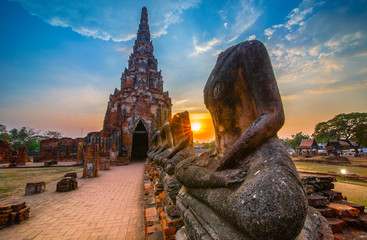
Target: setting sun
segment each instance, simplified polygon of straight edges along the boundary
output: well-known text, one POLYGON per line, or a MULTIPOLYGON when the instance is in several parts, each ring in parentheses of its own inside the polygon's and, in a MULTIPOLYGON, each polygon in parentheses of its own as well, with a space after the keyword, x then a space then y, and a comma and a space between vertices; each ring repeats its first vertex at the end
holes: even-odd
POLYGON ((200 130, 202 126, 201 123, 192 123, 191 126, 192 131, 196 132, 200 130))

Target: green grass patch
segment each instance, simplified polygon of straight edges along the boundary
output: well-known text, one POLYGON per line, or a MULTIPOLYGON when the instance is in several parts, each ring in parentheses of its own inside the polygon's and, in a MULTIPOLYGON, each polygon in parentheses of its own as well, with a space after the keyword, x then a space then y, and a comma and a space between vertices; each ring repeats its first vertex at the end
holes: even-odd
POLYGON ((340 173, 340 169, 344 169, 349 173, 351 173, 356 174, 363 177, 367 177, 367 168, 350 166, 342 166, 330 165, 314 163, 313 163, 294 162, 297 168, 297 169, 302 170, 316 171, 323 172, 333 172, 340 173))
POLYGON ((367 184, 361 183, 356 184, 356 182, 352 182, 348 180, 349 181, 339 181, 335 183, 334 182, 335 187, 334 190, 340 192, 342 192, 343 196, 346 196, 348 201, 354 202, 362 205, 367 206, 367 184))
POLYGON ((0 169, 0 199, 25 192, 26 183, 30 182, 34 182, 43 181, 47 184, 51 182, 59 180, 68 172, 78 172, 83 171, 81 167, 53 167, 49 168, 18 168, 0 169))
MULTIPOLYGON (((345 180, 341 177, 337 177, 337 182, 334 183, 335 187, 334 190, 340 192, 347 197, 348 201, 354 202, 362 205, 367 206, 367 183, 362 182, 355 180, 348 180, 350 179, 345 180)), ((294 162, 298 170, 304 170, 322 172, 326 173, 331 171, 339 174, 341 169, 345 169, 348 173, 352 173, 357 174, 360 176, 367 177, 367 168, 360 167, 346 166, 325 165, 325 164, 310 163, 294 162)))

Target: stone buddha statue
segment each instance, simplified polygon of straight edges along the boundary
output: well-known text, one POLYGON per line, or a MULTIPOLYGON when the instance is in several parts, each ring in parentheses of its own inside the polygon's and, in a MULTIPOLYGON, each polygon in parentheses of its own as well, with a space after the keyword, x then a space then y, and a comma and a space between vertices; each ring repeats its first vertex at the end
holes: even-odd
POLYGON ((169 154, 160 162, 163 169, 160 176, 162 180, 163 186, 167 196, 167 205, 165 206, 165 210, 170 218, 174 219, 179 217, 176 208, 176 197, 182 185, 178 182, 174 174, 177 163, 184 159, 187 159, 195 154, 193 146, 193 135, 191 129, 189 113, 186 111, 174 115, 171 122, 170 127, 174 144, 169 150, 169 154))
POLYGON ((164 167, 164 171, 171 175, 174 175, 175 168, 178 162, 191 156, 195 154, 193 146, 193 134, 191 130, 191 126, 190 121, 189 114, 186 110, 185 112, 178 113, 173 116, 172 120, 170 125, 174 144, 170 150, 170 154, 166 158, 162 160, 162 166, 164 167))
POLYGON ((157 131, 153 134, 151 142, 151 147, 147 153, 147 156, 149 160, 152 160, 156 152, 159 151, 159 150, 162 145, 161 139, 160 136, 160 131, 157 131))
POLYGON ((277 84, 266 48, 261 42, 255 40, 241 43, 228 49, 219 55, 217 62, 208 79, 204 91, 204 98, 205 104, 212 117, 215 130, 215 149, 211 151, 181 161, 177 164, 175 176, 183 185, 177 197, 177 208, 186 226, 177 235, 177 239, 185 239, 181 237, 187 235, 189 239, 296 239, 304 227, 306 218, 318 225, 306 233, 302 233, 303 239, 325 239, 326 234, 322 232, 326 224, 320 214, 308 208, 306 195, 293 162, 278 138, 277 133, 284 124, 284 112, 277 84))
POLYGON ((160 131, 160 137, 162 142, 162 146, 155 152, 153 159, 155 164, 160 165, 161 165, 161 163, 162 159, 166 158, 171 152, 171 148, 175 145, 174 144, 171 131, 170 122, 171 121, 165 121, 160 131))

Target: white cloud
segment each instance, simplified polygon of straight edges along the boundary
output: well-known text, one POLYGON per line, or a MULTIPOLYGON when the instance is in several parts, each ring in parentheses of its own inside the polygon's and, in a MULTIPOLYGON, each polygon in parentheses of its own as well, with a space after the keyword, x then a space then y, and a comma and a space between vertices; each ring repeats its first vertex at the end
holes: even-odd
POLYGON ((214 38, 206 42, 199 45, 197 42, 197 41, 196 37, 193 37, 194 52, 192 52, 189 56, 189 57, 197 55, 208 51, 212 49, 213 47, 221 42, 221 40, 214 38))
MULTIPOLYGON (((69 27, 74 31, 82 35, 96 38, 104 40, 111 40, 117 42, 128 41, 134 38, 136 34, 141 7, 139 2, 132 0, 117 1, 111 0, 101 1, 77 0, 70 0, 66 1, 60 0, 36 1, 19 0, 12 0, 20 2, 24 9, 31 14, 39 17, 44 21, 54 26, 69 27), (135 8, 135 12, 130 10, 135 8)), ((185 10, 198 6, 201 0, 186 0, 178 1, 158 0, 153 2, 147 2, 146 5, 148 9, 149 19, 151 29, 152 37, 158 37, 167 33, 167 29, 172 25, 182 21, 181 17, 185 10)))
POLYGON ((312 13, 313 8, 311 8, 305 9, 301 11, 299 8, 294 8, 288 16, 289 19, 285 25, 288 29, 292 29, 290 28, 294 25, 302 25, 305 23, 303 22, 302 22, 305 18, 308 15, 312 13))
POLYGON ((329 86, 325 86, 317 89, 313 89, 307 90, 303 93, 308 94, 323 94, 336 92, 340 92, 353 90, 361 88, 366 88, 367 86, 367 82, 366 80, 360 83, 356 83, 352 85, 344 86, 346 85, 340 86, 331 87, 329 86))
POLYGON ((268 28, 264 30, 264 34, 269 37, 267 38, 270 39, 272 34, 276 31, 276 30, 272 28, 268 28))
POLYGON ((362 69, 360 71, 361 74, 367 73, 367 67, 366 67, 362 69))
POLYGON ((256 39, 256 36, 255 35, 251 35, 246 39, 248 40, 252 40, 256 39))
POLYGON ((188 1, 177 2, 177 5, 175 5, 165 14, 164 15, 164 20, 162 25, 161 23, 161 26, 158 31, 152 33, 152 37, 155 38, 159 37, 159 36, 167 34, 167 30, 169 26, 177 23, 181 21, 182 21, 181 16, 183 13, 183 11, 193 7, 197 7, 201 0, 186 0, 188 1))
POLYGON ((254 4, 252 0, 241 0, 240 3, 240 11, 239 9, 236 15, 235 22, 231 28, 233 32, 235 35, 239 35, 243 33, 244 32, 255 23, 258 18, 262 13, 259 9, 255 8, 254 4))
POLYGON ((227 43, 230 43, 238 39, 239 35, 237 35, 227 41, 227 43))
POLYGON ((286 100, 293 99, 298 95, 311 94, 318 94, 347 91, 366 87, 366 83, 363 79, 364 68, 367 61, 367 55, 362 53, 367 45, 365 44, 367 35, 363 25, 357 22, 348 16, 349 12, 344 10, 348 7, 340 3, 335 5, 333 10, 327 9, 320 7, 323 3, 310 0, 304 0, 300 5, 289 13, 284 23, 274 25, 270 28, 264 30, 264 35, 269 36, 266 43, 270 54, 281 92, 284 93, 286 100), (335 19, 336 12, 344 12, 335 19))
POLYGON ((187 99, 184 99, 176 101, 172 104, 177 105, 182 104, 187 102, 189 100, 187 99))

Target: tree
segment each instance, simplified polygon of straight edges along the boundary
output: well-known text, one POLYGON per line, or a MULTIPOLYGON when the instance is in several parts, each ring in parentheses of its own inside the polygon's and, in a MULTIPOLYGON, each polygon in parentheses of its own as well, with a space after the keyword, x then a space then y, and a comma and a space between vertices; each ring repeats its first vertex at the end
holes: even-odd
POLYGON ((213 140, 208 142, 203 143, 204 147, 208 149, 212 149, 215 148, 215 141, 213 140))
POLYGON ((12 129, 8 132, 9 138, 9 143, 11 146, 13 150, 17 150, 21 146, 27 146, 29 152, 30 151, 36 151, 38 146, 38 150, 39 148, 39 144, 37 140, 37 134, 41 131, 36 131, 31 128, 23 127, 19 129, 14 128, 12 129))
POLYGON ((59 138, 63 137, 63 134, 61 132, 55 131, 47 131, 42 135, 46 138, 59 138))
POLYGON ((361 146, 367 147, 367 124, 358 124, 354 129, 353 140, 355 141, 361 146))
MULTIPOLYGON (((358 144, 363 145, 367 145, 367 113, 354 112, 354 113, 345 114, 345 113, 340 114, 331 119, 326 122, 321 122, 315 125, 315 131, 312 136, 316 139, 323 139, 328 140, 332 139, 339 140, 344 140, 348 142, 355 140, 358 144)), ((356 148, 356 152, 358 151, 356 148)))
POLYGON ((304 134, 301 132, 300 132, 292 135, 291 136, 292 138, 288 141, 288 145, 295 150, 296 150, 298 146, 299 148, 300 142, 301 144, 302 139, 310 139, 310 136, 306 134, 304 134))
POLYGON ((0 140, 8 142, 9 140, 9 136, 5 125, 0 124, 0 140))
POLYGON ((290 140, 289 138, 284 138, 286 139, 279 138, 279 139, 284 147, 287 149, 291 148, 290 147, 288 143, 290 140))

